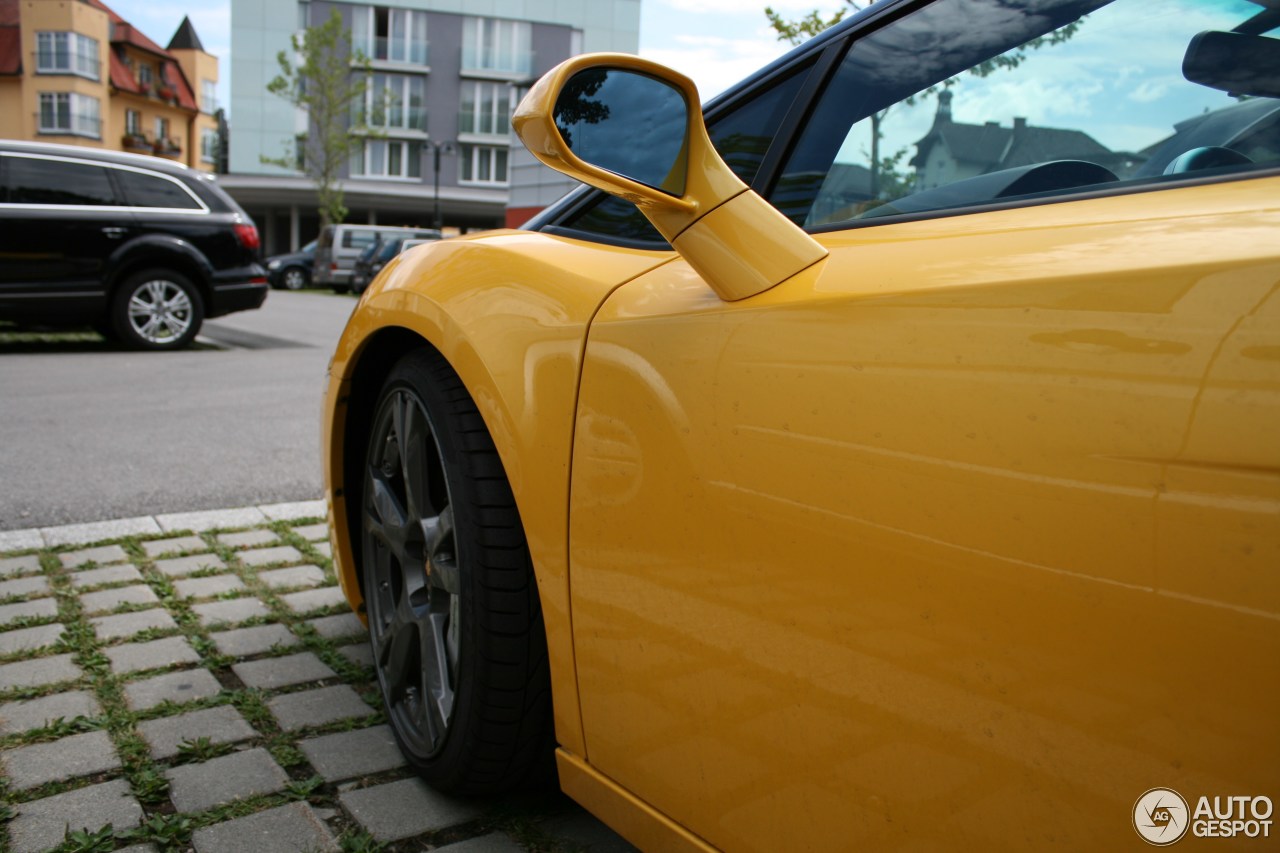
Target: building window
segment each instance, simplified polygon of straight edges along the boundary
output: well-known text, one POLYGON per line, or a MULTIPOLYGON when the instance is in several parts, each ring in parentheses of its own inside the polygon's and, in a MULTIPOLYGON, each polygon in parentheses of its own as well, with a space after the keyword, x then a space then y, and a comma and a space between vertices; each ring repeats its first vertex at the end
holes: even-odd
POLYGON ((56 133, 101 138, 100 104, 98 99, 76 93, 40 93, 39 132, 44 133, 56 133))
POLYGON ((201 161, 208 164, 216 164, 218 151, 219 137, 218 131, 214 129, 206 128, 201 131, 201 161))
POLYGON ((65 73, 74 74, 96 80, 100 79, 99 44, 97 40, 72 32, 37 32, 37 73, 65 73))
POLYGON ((403 63, 424 66, 428 63, 427 21, 426 12, 370 6, 356 9, 353 20, 352 37, 353 48, 360 50, 372 60, 403 63))
POLYGON ((216 91, 216 81, 207 79, 202 79, 201 84, 201 108, 203 112, 210 114, 215 113, 219 107, 216 91))
POLYGON ((462 71, 475 71, 528 76, 532 72, 531 27, 527 22, 485 18, 465 18, 463 32, 462 71))
POLYGON ((509 84, 501 82, 463 81, 461 85, 462 99, 459 126, 459 133, 489 134, 507 136, 510 132, 510 116, 514 103, 515 89, 509 84))
POLYGON ((169 135, 169 120, 164 117, 156 117, 154 127, 157 144, 167 139, 169 135))
POLYGON ((459 146, 460 162, 460 181, 469 183, 506 184, 508 180, 507 170, 508 160, 508 148, 504 146, 485 146, 464 144, 459 146))
POLYGON ((351 170, 353 176, 412 179, 421 178, 422 144, 417 142, 390 140, 367 140, 362 149, 353 155, 351 170))
POLYGON ((357 118, 382 130, 398 130, 427 132, 427 114, 425 106, 425 80, 422 76, 410 75, 374 73, 371 77, 366 92, 363 115, 357 118))
POLYGON ((133 136, 142 135, 142 125, 141 114, 139 111, 128 109, 125 114, 126 134, 133 136))
POLYGON ((137 68, 137 80, 141 87, 148 89, 152 86, 154 78, 152 66, 148 63, 139 62, 137 68))

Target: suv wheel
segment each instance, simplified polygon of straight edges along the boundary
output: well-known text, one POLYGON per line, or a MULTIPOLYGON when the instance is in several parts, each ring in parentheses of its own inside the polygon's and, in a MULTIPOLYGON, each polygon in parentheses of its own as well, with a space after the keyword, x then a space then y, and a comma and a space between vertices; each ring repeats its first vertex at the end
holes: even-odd
POLYGON ((203 301, 196 287, 182 275, 164 269, 150 269, 131 275, 117 292, 113 301, 111 319, 114 328, 124 342, 136 348, 156 350, 180 349, 190 344, 200 329, 204 314, 203 301))

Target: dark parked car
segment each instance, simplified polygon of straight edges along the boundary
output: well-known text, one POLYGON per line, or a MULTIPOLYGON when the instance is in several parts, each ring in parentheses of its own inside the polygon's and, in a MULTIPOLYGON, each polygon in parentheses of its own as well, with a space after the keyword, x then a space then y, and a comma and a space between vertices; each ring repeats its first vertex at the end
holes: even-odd
POLYGON ((204 319, 261 306, 269 288, 259 260, 259 233, 251 219, 209 176, 181 165, 153 157, 50 144, 0 141, 0 319, 54 325, 91 324, 104 334, 140 349, 179 349, 196 337, 204 319))
POLYGON ((413 246, 432 241, 428 238, 395 237, 388 239, 382 239, 366 248, 357 259, 353 268, 351 288, 354 293, 361 293, 388 262, 402 251, 413 246))
POLYGON ((273 256, 267 259, 266 264, 268 280, 271 286, 276 289, 298 290, 310 286, 312 269, 317 241, 313 240, 295 252, 273 256))

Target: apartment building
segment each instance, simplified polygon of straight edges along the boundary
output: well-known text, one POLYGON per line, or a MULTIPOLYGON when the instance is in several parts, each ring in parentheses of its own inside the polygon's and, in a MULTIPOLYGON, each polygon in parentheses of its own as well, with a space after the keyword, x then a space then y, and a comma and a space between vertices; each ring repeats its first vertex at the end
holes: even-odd
POLYGON ((189 20, 184 20, 165 49, 97 0, 0 0, 0 136, 133 152, 172 159, 198 169, 214 171, 218 149, 216 89, 219 61, 205 50, 189 20))
POLYGON ((342 177, 349 221, 432 226, 438 209, 446 231, 464 231, 516 224, 573 184, 514 151, 509 118, 519 98, 540 75, 569 56, 586 51, 637 52, 640 0, 380 0, 376 3, 336 3, 323 0, 232 0, 232 38, 230 172, 221 183, 259 223, 267 252, 292 250, 315 236, 318 225, 314 185, 299 172, 264 163, 262 159, 284 157, 297 135, 307 132, 307 117, 267 91, 267 84, 278 72, 277 53, 291 50, 290 36, 325 21, 337 9, 354 47, 371 60, 367 105, 386 103, 376 135, 366 138, 351 158, 342 177))

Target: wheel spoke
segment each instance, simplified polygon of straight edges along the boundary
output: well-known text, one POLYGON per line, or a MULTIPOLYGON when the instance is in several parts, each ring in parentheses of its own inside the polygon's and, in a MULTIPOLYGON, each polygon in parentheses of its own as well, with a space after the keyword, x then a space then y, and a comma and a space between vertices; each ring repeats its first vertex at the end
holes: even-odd
POLYGON ((447 611, 441 612, 433 606, 419 621, 420 652, 422 659, 422 693, 426 707, 426 716, 434 743, 444 731, 451 715, 454 698, 454 690, 450 680, 451 668, 448 660, 446 640, 447 622, 447 611))
POLYGON ((456 543, 452 507, 447 505, 438 517, 431 519, 424 519, 422 525, 426 546, 428 576, 432 586, 451 595, 458 595, 460 591, 460 582, 456 556, 456 543))
POLYGON ((389 700, 393 704, 402 700, 405 696, 406 690, 414 684, 416 633, 414 627, 393 619, 391 629, 381 636, 377 653, 379 666, 386 677, 389 700))
POLYGON ((435 446, 428 422, 414 399, 405 393, 401 398, 398 434, 400 438, 401 461, 405 487, 406 504, 411 517, 422 518, 434 513, 428 490, 428 480, 429 466, 435 462, 435 446))

